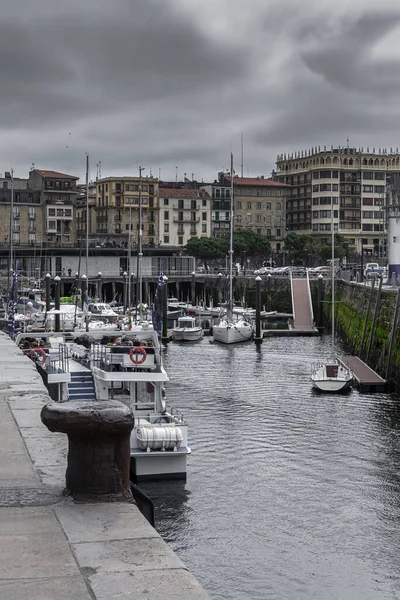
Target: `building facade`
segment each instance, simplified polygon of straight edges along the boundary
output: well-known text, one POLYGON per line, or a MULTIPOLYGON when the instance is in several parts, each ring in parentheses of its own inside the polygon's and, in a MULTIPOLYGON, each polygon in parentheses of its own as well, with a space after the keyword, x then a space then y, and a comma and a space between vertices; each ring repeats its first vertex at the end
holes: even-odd
POLYGON ((34 169, 29 173, 28 188, 33 192, 39 192, 41 204, 42 234, 39 239, 39 243, 46 243, 55 244, 59 246, 76 246, 77 241, 75 221, 75 214, 77 194, 77 182, 79 178, 71 175, 48 170, 42 170, 34 169))
POLYGON ((96 229, 94 233, 98 241, 106 245, 122 245, 127 247, 130 242, 132 248, 138 247, 139 203, 141 196, 142 214, 142 244, 152 246, 158 245, 159 239, 158 235, 159 225, 158 217, 159 209, 159 186, 158 179, 150 177, 109 177, 96 180, 96 204, 95 211, 96 229))
MULTIPOLYGON (((292 191, 289 185, 260 176, 253 178, 234 177, 234 230, 250 229, 256 233, 265 237, 270 241, 272 252, 281 252, 283 247, 285 234, 285 219, 286 201, 292 191)), ((219 173, 219 183, 226 191, 230 184, 230 178, 227 174, 219 173)), ((227 210, 224 210, 226 223, 227 210)), ((229 227, 224 227, 227 232, 229 227)))
POLYGON ((387 179, 400 171, 400 156, 398 152, 383 150, 378 151, 360 148, 331 148, 331 150, 316 148, 289 155, 280 155, 277 159, 277 170, 274 176, 275 180, 292 186, 291 196, 286 201, 286 220, 287 230, 303 234, 311 234, 323 243, 330 243, 331 228, 333 219, 334 230, 345 237, 349 244, 354 245, 359 252, 362 247, 368 252, 373 252, 375 248, 381 246, 386 234, 385 204, 387 179))
POLYGON ((17 246, 22 245, 28 246, 33 246, 40 242, 43 236, 43 224, 40 191, 28 188, 28 179, 13 178, 11 172, 5 172, 4 177, 0 177, 0 205, 1 209, 0 230, 0 245, 10 246, 10 239, 12 239, 13 245, 17 246))
POLYGON ((165 246, 185 246, 192 237, 211 237, 211 204, 212 200, 209 194, 203 189, 188 189, 182 188, 176 189, 168 187, 169 188, 160 188, 159 194, 160 200, 159 233, 160 245, 165 246))

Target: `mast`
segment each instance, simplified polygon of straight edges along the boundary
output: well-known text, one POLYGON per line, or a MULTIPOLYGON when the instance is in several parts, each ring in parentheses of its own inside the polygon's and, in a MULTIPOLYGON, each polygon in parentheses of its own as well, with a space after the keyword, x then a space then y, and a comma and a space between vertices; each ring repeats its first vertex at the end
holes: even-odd
POLYGON ((9 268, 11 276, 12 277, 14 270, 14 245, 13 238, 14 206, 14 190, 13 173, 13 169, 11 169, 11 197, 10 220, 10 266, 9 268))
POLYGON ((230 227, 230 235, 229 258, 229 297, 228 312, 229 318, 232 318, 233 308, 233 280, 232 282, 233 274, 233 238, 234 216, 234 196, 233 173, 233 153, 231 153, 231 168, 230 172, 231 180, 231 194, 230 227))
POLYGON ((332 244, 331 253, 331 258, 332 278, 331 291, 332 289, 331 298, 332 310, 331 314, 332 324, 332 349, 334 352, 335 342, 335 283, 334 260, 335 256, 334 241, 334 211, 333 196, 332 198, 331 224, 331 246, 332 244))
POLYGON ((88 263, 89 249, 89 155, 87 152, 86 157, 86 265, 85 263, 87 281, 89 281, 88 263))
POLYGON ((138 244, 137 267, 137 293, 139 304, 139 318, 141 322, 142 320, 142 266, 142 258, 143 254, 142 247, 142 185, 142 171, 146 168, 139 166, 139 175, 140 179, 139 184, 139 203, 138 226, 138 244))

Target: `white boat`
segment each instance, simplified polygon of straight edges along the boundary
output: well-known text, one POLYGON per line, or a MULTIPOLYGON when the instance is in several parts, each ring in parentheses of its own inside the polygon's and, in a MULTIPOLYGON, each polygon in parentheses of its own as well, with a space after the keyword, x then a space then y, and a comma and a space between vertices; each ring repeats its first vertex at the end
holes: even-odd
POLYGON ((253 334, 253 327, 251 323, 243 318, 239 318, 239 315, 235 315, 236 319, 234 321, 233 308, 233 242, 234 214, 233 210, 234 204, 234 194, 233 157, 231 153, 231 200, 230 223, 230 228, 229 271, 228 275, 229 281, 229 296, 227 306, 227 311, 213 327, 213 336, 214 340, 222 343, 229 344, 242 342, 250 340, 253 334))
POLYGON ((161 347, 156 331, 139 327, 129 331, 119 332, 119 338, 115 338, 115 332, 96 330, 89 333, 82 332, 72 341, 68 341, 68 334, 49 332, 19 334, 15 341, 20 347, 28 341, 44 341, 45 347, 22 349, 36 362, 38 370, 46 370, 46 379, 57 399, 62 401, 83 400, 119 400, 131 408, 136 421, 130 439, 131 469, 136 480, 155 479, 186 479, 187 457, 191 452, 188 443, 188 426, 182 414, 166 404, 165 384, 170 380, 162 364, 161 347))
POLYGON ((196 318, 189 316, 178 318, 177 322, 172 331, 174 340, 179 341, 197 341, 203 337, 203 329, 198 323, 196 318))
POLYGON ((334 256, 334 208, 332 203, 331 210, 331 248, 332 252, 331 271, 331 319, 332 341, 332 355, 334 356, 325 362, 317 364, 312 367, 311 379, 313 387, 323 392, 339 392, 343 391, 351 386, 353 382, 353 372, 340 362, 335 353, 335 269, 333 268, 335 263, 334 256))
POLYGON ((92 302, 88 306, 89 313, 94 316, 109 317, 113 318, 118 317, 118 313, 108 304, 103 302, 92 302))

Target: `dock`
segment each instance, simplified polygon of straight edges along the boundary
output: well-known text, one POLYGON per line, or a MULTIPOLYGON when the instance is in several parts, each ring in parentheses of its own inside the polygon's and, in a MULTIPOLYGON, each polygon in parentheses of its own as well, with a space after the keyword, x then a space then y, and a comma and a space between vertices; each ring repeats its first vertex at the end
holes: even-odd
POLYGON ((293 278, 291 281, 293 316, 293 322, 292 329, 297 333, 292 333, 292 335, 320 335, 314 324, 313 310, 312 305, 309 281, 307 278, 293 278))
POLYGON ((77 502, 64 494, 68 447, 67 436, 61 433, 52 433, 41 423, 40 414, 42 407, 52 401, 33 362, 22 353, 8 336, 0 332, 0 430, 2 442, 0 468, 0 596, 2 600, 15 600, 19 598, 62 600, 103 600, 112 598, 129 599, 163 600, 170 598, 177 600, 210 600, 209 596, 183 563, 145 518, 133 502, 77 502))
POLYGON ((369 392, 386 392, 386 381, 364 362, 359 357, 353 356, 341 356, 339 359, 341 363, 353 372, 356 384, 360 391, 369 392))

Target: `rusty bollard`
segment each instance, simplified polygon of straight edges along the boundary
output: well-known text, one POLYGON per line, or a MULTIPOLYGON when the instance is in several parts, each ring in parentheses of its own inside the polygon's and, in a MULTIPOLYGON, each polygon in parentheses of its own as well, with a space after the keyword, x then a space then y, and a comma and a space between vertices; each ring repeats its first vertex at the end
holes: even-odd
POLYGON ((68 437, 68 461, 66 475, 66 489, 76 498, 86 497, 102 500, 131 500, 130 481, 130 434, 134 424, 134 418, 130 409, 118 401, 72 402, 54 403, 44 406, 41 412, 41 420, 50 431, 66 433, 68 437))

